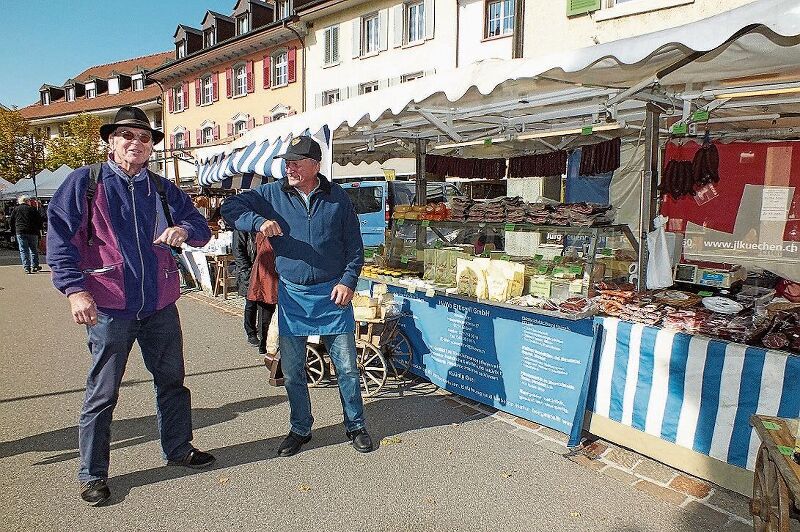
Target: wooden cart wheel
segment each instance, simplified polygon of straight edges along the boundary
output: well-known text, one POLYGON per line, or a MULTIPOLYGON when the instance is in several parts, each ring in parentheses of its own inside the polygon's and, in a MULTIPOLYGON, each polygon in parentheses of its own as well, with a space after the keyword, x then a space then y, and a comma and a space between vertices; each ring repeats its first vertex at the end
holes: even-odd
POLYGON ((413 360, 413 353, 410 342, 404 333, 397 330, 391 339, 383 346, 383 350, 395 379, 403 379, 410 368, 413 360))
POLYGON ((753 516, 754 530, 758 532, 789 532, 789 505, 791 504, 786 483, 779 474, 775 465, 771 460, 766 447, 763 443, 759 449, 755 466, 753 489, 753 497, 750 503, 750 511, 753 516))
POLYGON ((371 396, 378 392, 383 386, 386 380, 388 371, 386 360, 380 350, 372 344, 361 339, 356 339, 356 343, 357 363, 360 375, 362 391, 365 396, 371 396))
POLYGON ((307 345, 306 373, 309 386, 316 387, 322 381, 325 376, 325 363, 320 350, 316 347, 309 345, 307 345))

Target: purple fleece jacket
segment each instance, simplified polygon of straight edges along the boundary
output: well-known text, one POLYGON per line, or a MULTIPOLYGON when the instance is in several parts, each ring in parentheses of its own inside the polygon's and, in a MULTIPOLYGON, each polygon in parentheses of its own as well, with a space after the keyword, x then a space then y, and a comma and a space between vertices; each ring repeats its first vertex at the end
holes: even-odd
MULTIPOLYGON (((115 173, 108 163, 104 163, 99 174, 92 212, 93 242, 89 244, 87 236, 87 210, 86 191, 88 186, 89 168, 84 166, 72 172, 58 189, 48 207, 47 262, 52 270, 52 279, 56 288, 66 295, 84 290, 91 293, 100 311, 113 316, 129 319, 141 319, 175 302, 180 294, 178 269, 169 247, 152 244, 167 226, 159 195, 145 170, 127 180, 115 173)), ((210 240, 211 233, 205 218, 196 209, 188 196, 169 181, 159 176, 164 186, 174 223, 188 232, 187 244, 201 246, 210 240)))

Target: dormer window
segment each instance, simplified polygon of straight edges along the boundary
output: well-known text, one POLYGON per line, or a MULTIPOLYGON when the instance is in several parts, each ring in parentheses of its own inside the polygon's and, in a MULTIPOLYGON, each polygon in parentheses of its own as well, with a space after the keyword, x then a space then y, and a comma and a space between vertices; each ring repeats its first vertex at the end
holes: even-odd
POLYGON ((96 97, 96 88, 93 86, 87 86, 86 91, 86 97, 87 99, 91 99, 96 97))
POLYGON ((75 101, 75 87, 67 87, 66 90, 66 100, 67 102, 71 102, 75 101))
POLYGON ((179 41, 176 45, 176 58, 178 59, 182 58, 186 56, 186 40, 181 40, 183 41, 179 41))
POLYGON ((208 48, 215 44, 215 33, 213 25, 210 29, 205 30, 203 35, 204 39, 204 47, 208 48))
POLYGON ((291 10, 291 4, 290 0, 276 0, 276 20, 281 20, 289 17, 291 10))
POLYGON ((237 17, 236 22, 237 35, 241 35, 246 33, 249 31, 249 27, 248 14, 246 13, 237 17))
POLYGON ((132 90, 135 91, 140 91, 144 90, 144 81, 143 76, 139 75, 141 76, 135 77, 132 80, 132 90))
POLYGON ((41 101, 42 105, 49 105, 50 103, 50 94, 48 91, 45 91, 41 92, 41 101))

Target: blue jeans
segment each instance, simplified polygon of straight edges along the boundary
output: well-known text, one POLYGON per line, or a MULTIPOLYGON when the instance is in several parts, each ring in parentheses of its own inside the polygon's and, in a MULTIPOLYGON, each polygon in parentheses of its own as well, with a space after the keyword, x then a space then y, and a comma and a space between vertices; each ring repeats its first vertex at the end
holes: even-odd
POLYGON ((80 483, 108 477, 112 415, 118 399, 120 386, 133 341, 138 341, 146 367, 153 374, 156 399, 157 418, 164 458, 170 460, 182 460, 191 449, 192 431, 190 391, 184 385, 184 367, 182 335, 177 308, 172 304, 141 320, 115 318, 99 312, 97 325, 88 327, 88 345, 92 358, 92 366, 87 377, 86 392, 79 425, 80 466, 78 476, 80 483))
MULTIPOLYGON (((290 406, 290 419, 291 431, 302 436, 310 435, 313 419, 305 369, 307 336, 290 336, 280 335, 279 344, 284 382, 290 406)), ((365 424, 360 386, 360 378, 356 360, 355 339, 353 332, 331 335, 323 335, 321 338, 336 369, 340 397, 343 409, 345 429, 351 432, 364 427, 365 424)))
POLYGON ((39 236, 34 234, 15 234, 18 246, 21 263, 26 270, 30 270, 39 267, 39 259, 38 250, 39 236))

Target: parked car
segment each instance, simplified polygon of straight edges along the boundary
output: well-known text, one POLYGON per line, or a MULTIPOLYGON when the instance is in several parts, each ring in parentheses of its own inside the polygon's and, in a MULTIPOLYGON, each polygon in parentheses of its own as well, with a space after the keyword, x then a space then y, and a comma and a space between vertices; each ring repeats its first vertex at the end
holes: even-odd
MULTIPOLYGON (((350 197, 358 215, 361 226, 362 238, 366 247, 373 247, 384 243, 384 231, 390 226, 395 205, 408 205, 416 203, 416 183, 412 181, 360 181, 341 184, 350 197)), ((460 189, 452 183, 436 182, 427 184, 427 194, 426 203, 447 202, 454 197, 461 195, 460 189)))

